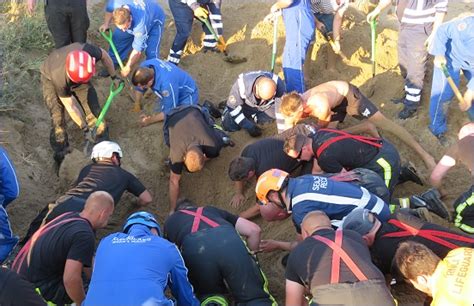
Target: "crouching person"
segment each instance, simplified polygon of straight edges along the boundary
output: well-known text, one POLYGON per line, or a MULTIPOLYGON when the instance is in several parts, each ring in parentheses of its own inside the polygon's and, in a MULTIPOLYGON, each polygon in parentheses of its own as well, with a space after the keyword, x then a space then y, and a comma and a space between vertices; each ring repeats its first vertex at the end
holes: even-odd
POLYGON ((312 297, 312 305, 356 305, 393 306, 395 303, 385 282, 382 274, 370 260, 370 253, 361 236, 352 231, 340 230, 335 231, 331 226, 331 221, 323 211, 315 211, 307 214, 302 223, 302 234, 304 239, 290 254, 286 269, 286 305, 303 305, 305 290, 310 290, 312 297))
POLYGON ((160 226, 152 214, 142 211, 134 213, 128 217, 122 232, 114 233, 106 237, 100 242, 95 259, 94 271, 87 296, 83 306, 90 305, 114 306, 139 305, 175 305, 173 301, 168 299, 165 295, 165 290, 168 284, 173 295, 177 300, 177 305, 199 305, 187 277, 187 270, 180 254, 175 245, 160 237, 161 233, 160 226))

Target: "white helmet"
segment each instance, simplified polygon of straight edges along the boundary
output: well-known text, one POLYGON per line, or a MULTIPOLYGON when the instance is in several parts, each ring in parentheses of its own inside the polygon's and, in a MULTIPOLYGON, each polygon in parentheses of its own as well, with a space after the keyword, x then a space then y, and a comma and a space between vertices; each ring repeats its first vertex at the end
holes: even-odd
POLYGON ((120 147, 117 143, 110 141, 102 141, 94 146, 92 150, 91 157, 92 160, 95 160, 103 158, 111 158, 113 155, 113 153, 117 153, 121 159, 122 155, 123 157, 122 151, 120 147))

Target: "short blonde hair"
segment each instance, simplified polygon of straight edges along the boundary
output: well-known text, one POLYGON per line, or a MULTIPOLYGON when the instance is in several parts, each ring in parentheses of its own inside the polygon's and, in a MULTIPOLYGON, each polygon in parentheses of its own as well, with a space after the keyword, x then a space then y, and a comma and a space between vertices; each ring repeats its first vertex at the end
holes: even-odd
POLYGON ((130 21, 131 17, 130 10, 124 7, 122 7, 115 9, 113 12, 113 21, 115 25, 123 25, 128 22, 130 21))
POLYGON ((295 91, 293 91, 282 96, 281 102, 280 111, 284 116, 289 117, 293 117, 294 115, 299 109, 303 104, 303 100, 300 94, 295 91))
POLYGON ((189 172, 196 172, 201 170, 204 166, 205 160, 204 155, 201 150, 201 149, 195 146, 192 146, 186 153, 184 160, 185 165, 189 172))

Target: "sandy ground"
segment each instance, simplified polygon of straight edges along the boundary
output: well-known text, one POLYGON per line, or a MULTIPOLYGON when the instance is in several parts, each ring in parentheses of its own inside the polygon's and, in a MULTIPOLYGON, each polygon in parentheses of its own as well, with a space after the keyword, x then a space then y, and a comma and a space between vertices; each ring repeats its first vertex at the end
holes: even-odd
MULTIPOLYGON (((79 171, 88 161, 82 153, 83 141, 79 132, 70 121, 69 128, 71 145, 77 150, 68 156, 64 162, 58 178, 49 145, 49 117, 39 91, 18 108, 10 111, 0 111, 0 139, 8 150, 16 166, 21 186, 21 196, 8 208, 14 232, 20 236, 24 234, 30 221, 45 204, 55 200, 73 182, 79 171)), ((272 26, 261 22, 269 10, 271 1, 224 1, 223 18, 229 53, 245 57, 249 60, 245 64, 234 65, 224 62, 220 54, 205 54, 199 51, 202 32, 198 23, 194 24, 192 39, 189 43, 181 66, 193 76, 199 85, 202 100, 206 99, 217 103, 225 99, 239 73, 259 69, 270 70, 272 37, 272 26)), ((308 87, 330 80, 339 79, 349 81, 361 87, 364 92, 375 90, 371 98, 388 118, 396 118, 401 106, 392 104, 389 99, 403 94, 403 81, 397 65, 397 19, 392 15, 383 16, 378 26, 377 57, 377 76, 371 81, 370 44, 370 29, 363 14, 351 7, 344 22, 342 49, 350 61, 347 65, 339 60, 337 64, 337 71, 327 71, 325 67, 327 45, 319 34, 309 64, 308 87)), ((134 173, 155 196, 150 208, 163 222, 168 210, 168 171, 163 162, 169 151, 163 143, 161 124, 144 128, 138 128, 138 114, 129 112, 132 105, 123 93, 113 104, 107 116, 112 138, 120 144, 124 152, 123 167, 134 173)), ((253 186, 248 186, 245 204, 239 209, 234 209, 228 204, 233 194, 233 185, 227 175, 228 164, 251 139, 244 131, 231 134, 237 145, 233 148, 225 148, 218 159, 210 161, 200 173, 183 175, 180 193, 202 205, 212 204, 237 213, 253 204, 254 200, 253 186)), ((395 120, 405 126, 438 160, 445 151, 427 129, 431 68, 429 68, 421 109, 415 118, 405 121, 395 120)), ((260 263, 269 280, 271 291, 281 303, 284 299, 284 270, 279 263, 285 253, 259 254, 260 263)), ((460 167, 452 170, 447 178, 445 186, 449 192, 446 202, 449 206, 456 197, 465 190, 470 183, 468 171, 460 167)), ((125 195, 117 206, 110 225, 98 233, 99 237, 119 229, 126 216, 136 209, 133 197, 125 195)), ((263 238, 289 240, 294 237, 294 230, 290 220, 271 224, 257 219, 263 230, 263 238)), ((175 27, 166 1, 161 1, 168 15, 161 51, 162 57, 166 58, 175 33, 175 27)), ((90 40, 105 47, 105 43, 95 31, 102 22, 102 5, 91 6, 91 17, 90 40)), ((425 178, 428 174, 419 158, 390 134, 383 134, 398 146, 403 160, 413 162, 425 178)), ((407 285, 394 288, 394 293, 404 305, 413 305, 422 298, 407 285)), ((453 140, 459 127, 468 120, 453 104, 449 116, 449 137, 453 140)), ((473 11, 473 1, 450 1, 448 19, 458 16, 462 12, 473 11)), ((101 103, 105 102, 108 92, 109 80, 94 79, 101 103)), ((407 183, 397 189, 397 195, 408 195, 423 191, 423 187, 407 183)), ((281 54, 284 43, 284 27, 280 21, 278 44, 277 72, 281 73, 281 54)), ((265 127, 265 135, 272 135, 277 131, 273 125, 265 127)), ((145 109, 152 109, 154 97, 149 97, 145 109)), ((349 120, 348 125, 355 123, 349 120)))

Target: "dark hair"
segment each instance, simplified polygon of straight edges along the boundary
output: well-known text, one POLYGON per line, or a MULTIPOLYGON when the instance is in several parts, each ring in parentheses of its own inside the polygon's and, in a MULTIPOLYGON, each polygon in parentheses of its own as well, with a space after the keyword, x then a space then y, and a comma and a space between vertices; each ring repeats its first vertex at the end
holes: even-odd
POLYGON ((176 211, 184 209, 193 208, 197 207, 197 205, 193 202, 190 200, 186 198, 181 198, 177 200, 175 212, 176 211))
POLYGON ((154 71, 152 68, 146 67, 139 67, 133 71, 131 80, 133 85, 136 86, 142 85, 141 86, 145 85, 151 80, 154 78, 154 71))
POLYGON ((416 280, 417 276, 424 275, 432 275, 441 259, 435 254, 429 248, 422 244, 410 241, 400 243, 400 244, 395 254, 394 259, 397 267, 403 276, 405 278, 409 280, 416 280))
POLYGON ((231 180, 234 181, 239 181, 243 180, 247 177, 249 172, 255 170, 255 160, 251 158, 245 157, 238 157, 234 159, 230 163, 229 167, 228 174, 231 180))

